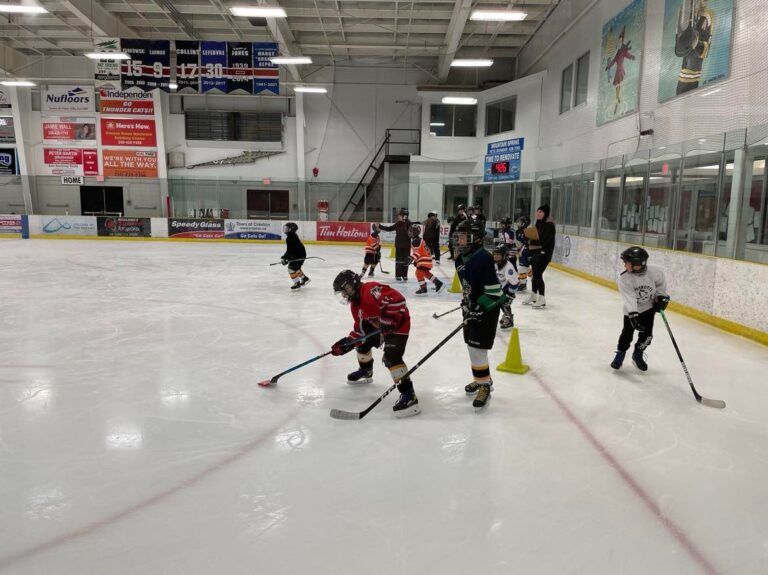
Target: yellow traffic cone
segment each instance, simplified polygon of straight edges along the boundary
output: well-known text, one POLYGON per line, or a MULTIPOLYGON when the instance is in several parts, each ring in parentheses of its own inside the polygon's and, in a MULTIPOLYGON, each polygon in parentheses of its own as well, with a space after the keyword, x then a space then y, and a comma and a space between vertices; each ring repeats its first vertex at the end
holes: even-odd
POLYGON ((513 328, 511 333, 505 360, 497 366, 497 370, 517 374, 524 374, 529 370, 529 366, 522 363, 522 358, 519 340, 519 334, 517 328, 513 328))
POLYGON ((446 290, 450 293, 462 293, 462 288, 460 280, 457 271, 455 271, 451 287, 446 290))
POLYGON ((390 251, 389 258, 392 259, 396 259, 396 250, 394 245, 392 245, 390 251))

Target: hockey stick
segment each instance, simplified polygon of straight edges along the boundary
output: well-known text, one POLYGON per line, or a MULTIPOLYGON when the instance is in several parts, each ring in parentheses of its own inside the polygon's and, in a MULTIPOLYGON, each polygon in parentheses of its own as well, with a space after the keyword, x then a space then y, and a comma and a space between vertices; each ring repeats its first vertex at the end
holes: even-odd
MULTIPOLYGON (((323 261, 327 261, 323 259, 324 258, 314 256, 311 256, 303 258, 298 258, 293 260, 289 260, 285 263, 289 263, 297 261, 302 261, 308 259, 318 259, 323 261)), ((270 263, 269 265, 272 266, 282 264, 282 260, 281 262, 270 263)))
POLYGON ((412 374, 447 342, 460 331, 464 328, 465 323, 464 321, 458 326, 436 346, 429 352, 413 367, 404 374, 399 380, 394 383, 368 407, 364 410, 360 412, 352 412, 336 409, 330 410, 330 416, 335 419, 352 420, 358 420, 363 418, 372 410, 388 395, 397 387, 398 383, 412 374))
POLYGON ((659 311, 663 319, 672 342, 686 376, 691 389, 697 402, 701 404, 709 407, 722 409, 726 406, 725 402, 722 400, 711 399, 701 396, 697 391, 694 385, 672 332, 663 309, 659 311))
POLYGON ((384 274, 390 274, 390 271, 388 271, 384 270, 382 264, 380 258, 378 262, 380 269, 380 271, 384 274))
MULTIPOLYGON (((316 361, 332 353, 332 351, 329 351, 312 358, 274 376, 270 379, 258 382, 258 385, 262 387, 268 387, 276 383, 279 378, 287 374, 316 361)), ((349 342, 351 344, 356 344, 365 340, 374 335, 379 334, 381 330, 377 329, 349 342)))
POLYGON ((461 305, 446 312, 439 314, 435 313, 434 312, 432 318, 437 319, 461 309, 461 305))

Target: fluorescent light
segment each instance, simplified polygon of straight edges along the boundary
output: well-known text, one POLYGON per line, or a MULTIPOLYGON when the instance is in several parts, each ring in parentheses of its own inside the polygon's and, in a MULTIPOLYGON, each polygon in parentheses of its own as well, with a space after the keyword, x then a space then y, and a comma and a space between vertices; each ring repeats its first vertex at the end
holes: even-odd
POLYGON ((706 143, 707 140, 702 138, 703 139, 699 139, 698 142, 700 144, 706 143))
POLYGON ((230 12, 235 16, 248 17, 277 18, 286 18, 287 15, 284 9, 279 7, 272 7, 236 6, 230 8, 230 12))
POLYGON ((32 14, 37 14, 48 13, 48 10, 40 6, 32 5, 4 4, 0 6, 0 13, 9 13, 32 14))
POLYGON ((442 122, 430 122, 429 126, 430 125, 432 127, 444 127, 446 123, 442 122))
POLYGON ((290 56, 283 56, 279 57, 273 57, 269 59, 274 64, 281 64, 285 65, 296 64, 311 64, 313 60, 309 57, 299 56, 294 57, 290 56))
POLYGON ((467 105, 474 105, 478 102, 476 98, 468 97, 458 97, 444 96, 441 101, 444 104, 467 105))
POLYGON ((178 88, 178 84, 176 83, 169 83, 168 86, 170 90, 177 90, 178 88))
POLYGON ((470 20, 477 21, 500 21, 504 22, 515 21, 522 21, 527 17, 527 13, 520 10, 503 11, 481 10, 474 10, 470 16, 470 20))
POLYGON ((0 84, 4 86, 28 87, 33 87, 37 85, 34 82, 22 80, 5 80, 0 82, 0 84))
POLYGON ((124 52, 91 52, 83 54, 90 59, 97 60, 127 60, 132 58, 126 53, 124 52))
POLYGON ((316 93, 327 93, 327 89, 323 87, 303 86, 296 86, 292 88, 295 92, 316 93))
POLYGON ((454 67, 489 67, 493 65, 493 60, 489 59, 454 59, 449 66, 454 67))

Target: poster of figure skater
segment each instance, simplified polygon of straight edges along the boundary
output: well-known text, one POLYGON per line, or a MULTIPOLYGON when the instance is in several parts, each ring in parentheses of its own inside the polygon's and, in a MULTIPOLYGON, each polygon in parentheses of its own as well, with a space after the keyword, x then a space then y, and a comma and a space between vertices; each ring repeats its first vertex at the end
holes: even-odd
POLYGON ((601 125, 636 111, 638 106, 642 56, 644 41, 645 15, 645 0, 634 0, 623 10, 605 24, 602 32, 600 80, 598 94, 597 124, 601 125))
POLYGON ((658 101, 662 102, 728 76, 730 69, 730 56, 733 20, 733 0, 666 0, 660 63, 660 75, 658 101))

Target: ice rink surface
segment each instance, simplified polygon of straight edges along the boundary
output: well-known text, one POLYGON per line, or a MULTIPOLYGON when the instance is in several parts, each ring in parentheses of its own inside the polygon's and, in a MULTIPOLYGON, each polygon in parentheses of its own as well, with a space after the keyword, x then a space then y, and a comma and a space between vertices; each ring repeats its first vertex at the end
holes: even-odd
MULTIPOLYGON (((345 375, 356 367, 355 355, 327 358, 282 378, 276 388, 263 389, 255 383, 323 351, 351 329, 351 314, 332 297, 331 280, 344 267, 359 271, 363 248, 308 246, 308 252, 328 261, 308 260, 305 269, 313 283, 294 294, 283 266, 269 266, 284 251, 281 245, 202 243, 5 240, 0 251, 0 573, 27 574, 556 574, 768 574, 768 349, 674 313, 668 316, 696 385, 703 395, 728 402, 724 411, 695 403, 660 317, 645 374, 628 362, 619 373, 609 368, 622 320, 619 294, 555 270, 547 270, 547 311, 512 304, 529 373, 521 377, 494 371, 495 390, 489 409, 477 415, 462 388, 471 378, 467 351, 459 335, 412 376, 423 414, 400 421, 392 416, 393 393, 362 421, 331 420, 329 409, 363 410, 392 383, 377 350, 374 384, 347 386, 345 375)), ((457 312, 435 321, 432 316, 458 304, 457 294, 416 298, 413 277, 404 290, 414 322, 405 359, 412 365, 461 321, 457 312)), ((505 357, 509 334, 499 332, 491 355, 493 367, 505 357)), ((440 271, 451 278, 454 267, 446 261, 440 271)))

